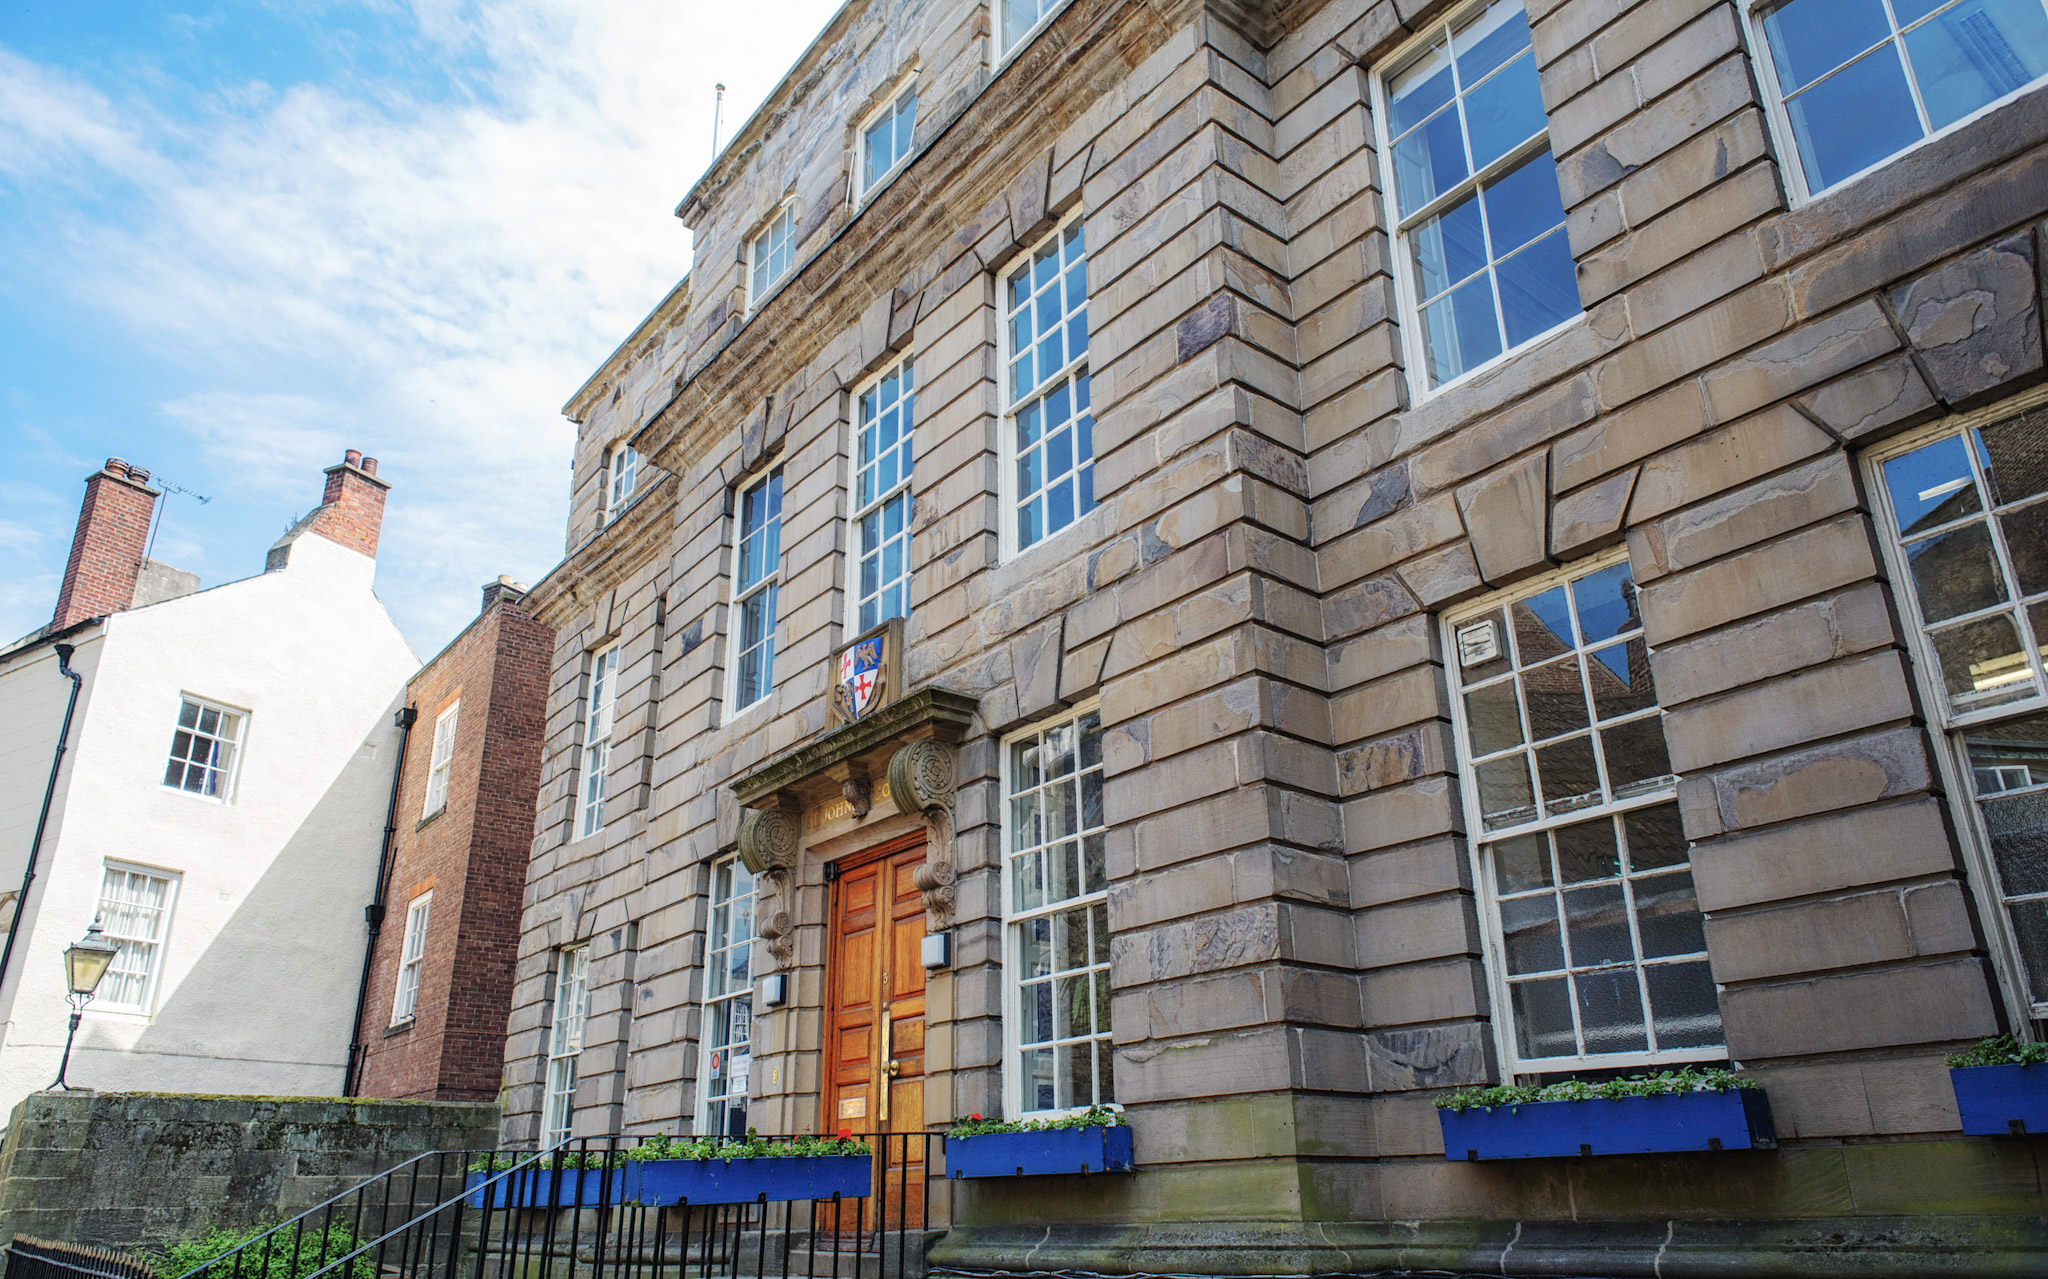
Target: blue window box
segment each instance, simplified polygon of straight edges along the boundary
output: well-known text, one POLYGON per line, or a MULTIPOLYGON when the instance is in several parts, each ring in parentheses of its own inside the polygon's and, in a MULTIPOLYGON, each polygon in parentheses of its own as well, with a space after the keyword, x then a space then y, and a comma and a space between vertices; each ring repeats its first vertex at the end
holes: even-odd
POLYGON ((608 1173, 594 1169, 570 1169, 559 1172, 559 1182, 555 1170, 530 1167, 493 1173, 471 1171, 466 1176, 467 1202, 471 1207, 484 1208, 488 1194, 491 1207, 542 1208, 565 1207, 593 1207, 605 1203, 621 1203, 622 1171, 615 1169, 608 1174, 611 1184, 607 1195, 603 1186, 608 1173), (493 1178, 495 1182, 486 1188, 485 1182, 493 1178))
POLYGON ((1621 1098, 1553 1101, 1439 1112, 1447 1159, 1455 1161, 1744 1149, 1774 1149, 1777 1143, 1767 1101, 1761 1090, 1741 1089, 1621 1098))
POLYGON ((1121 1125, 988 1134, 957 1138, 948 1136, 944 1141, 945 1173, 948 1178, 978 1178, 1134 1171, 1134 1146, 1131 1128, 1121 1125))
POLYGON ((1965 1135, 2048 1135, 2048 1064, 1951 1068, 1950 1073, 1965 1135))
POLYGON ((835 1155, 827 1156, 770 1156, 734 1159, 685 1159, 630 1161, 626 1164, 624 1194, 627 1199, 646 1205, 751 1203, 764 1199, 772 1202, 867 1197, 872 1191, 873 1159, 872 1155, 835 1155))

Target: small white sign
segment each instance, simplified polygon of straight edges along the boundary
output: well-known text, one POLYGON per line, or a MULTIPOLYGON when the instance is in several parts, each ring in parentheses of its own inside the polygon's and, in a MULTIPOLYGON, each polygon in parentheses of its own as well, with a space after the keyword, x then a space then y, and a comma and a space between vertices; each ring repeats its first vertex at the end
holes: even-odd
POLYGON ((729 1084, 730 1091, 736 1093, 744 1093, 748 1088, 751 1056, 743 1054, 734 1054, 730 1061, 729 1084))
POLYGON ((1469 668, 1497 659, 1500 655, 1499 639, 1494 620, 1489 619, 1460 627, 1456 630, 1456 640, 1461 668, 1469 668))

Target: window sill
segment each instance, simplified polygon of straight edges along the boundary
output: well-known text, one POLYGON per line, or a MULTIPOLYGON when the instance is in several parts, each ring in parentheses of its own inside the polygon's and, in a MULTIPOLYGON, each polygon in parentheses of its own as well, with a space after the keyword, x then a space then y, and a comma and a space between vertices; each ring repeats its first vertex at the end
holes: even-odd
POLYGON ((404 1020, 388 1026, 383 1032, 383 1038, 387 1039, 410 1032, 414 1029, 416 1022, 416 1017, 409 1017, 404 1020))
POLYGON ((440 818, 446 813, 447 809, 445 803, 441 806, 417 821, 413 829, 415 833, 420 831, 440 818))

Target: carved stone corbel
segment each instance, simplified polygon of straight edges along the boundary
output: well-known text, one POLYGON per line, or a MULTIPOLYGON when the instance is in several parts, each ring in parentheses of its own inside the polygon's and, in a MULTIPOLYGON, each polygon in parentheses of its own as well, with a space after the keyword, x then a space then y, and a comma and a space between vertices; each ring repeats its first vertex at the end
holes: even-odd
POLYGON ((901 813, 921 815, 927 825, 929 842, 925 862, 914 871, 913 880, 920 889, 930 925, 942 929, 950 925, 955 907, 953 886, 958 873, 951 859, 952 812, 956 789, 953 750, 947 745, 927 738, 907 744, 892 755, 887 771, 891 799, 901 813))
POLYGON ((741 820, 737 842, 738 857, 757 878, 757 932, 779 969, 788 966, 793 954, 795 925, 790 909, 791 878, 798 861, 799 834, 797 817, 784 808, 749 809, 741 820))

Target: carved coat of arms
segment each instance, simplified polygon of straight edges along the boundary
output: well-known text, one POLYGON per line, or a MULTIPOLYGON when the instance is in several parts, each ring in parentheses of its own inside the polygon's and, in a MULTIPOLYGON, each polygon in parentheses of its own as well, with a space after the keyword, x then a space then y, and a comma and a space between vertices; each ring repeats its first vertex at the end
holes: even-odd
POLYGON ((898 698, 902 692, 899 679, 903 620, 893 619, 853 639, 829 657, 830 703, 833 724, 850 724, 898 698))

